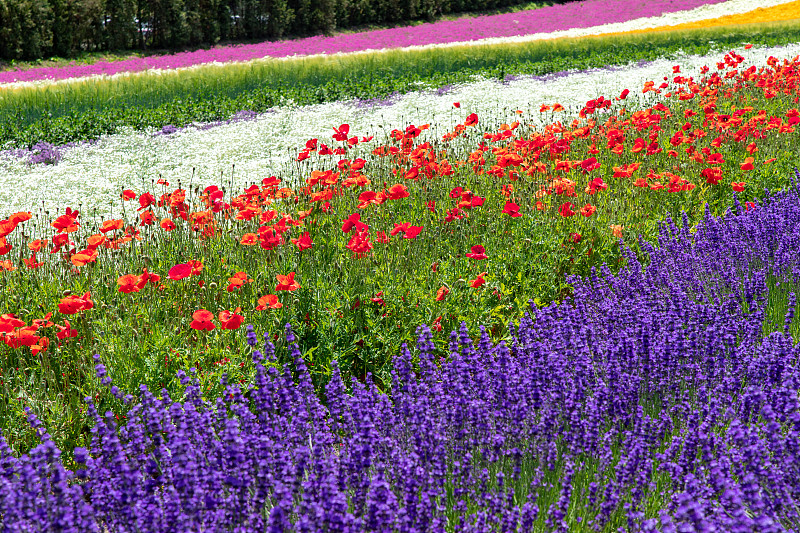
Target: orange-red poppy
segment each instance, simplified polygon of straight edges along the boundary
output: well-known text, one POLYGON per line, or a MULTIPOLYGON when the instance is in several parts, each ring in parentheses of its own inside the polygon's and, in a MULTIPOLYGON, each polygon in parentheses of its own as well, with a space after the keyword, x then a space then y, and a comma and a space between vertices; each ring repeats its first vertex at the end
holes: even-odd
POLYGON ((435 300, 440 301, 444 300, 446 296, 450 293, 450 289, 445 286, 443 286, 438 289, 435 300))
POLYGON ((295 279, 295 272, 292 272, 287 275, 276 275, 278 282, 275 289, 277 291, 293 291, 302 287, 295 279))
POLYGON ((123 219, 116 219, 114 220, 108 220, 104 221, 99 230, 100 232, 105 233, 109 231, 119 230, 123 228, 124 223, 123 219))
POLYGON ((484 278, 487 274, 487 272, 483 272, 477 275, 475 279, 469 281, 468 283, 470 287, 474 288, 478 288, 482 286, 486 282, 484 278))
POLYGON ((95 306, 88 291, 82 296, 73 296, 71 295, 61 299, 58 308, 60 313, 65 314, 75 314, 81 311, 92 309, 95 306))
POLYGON ((218 315, 218 319, 222 328, 225 329, 234 330, 239 328, 243 322, 243 316, 239 314, 242 310, 241 307, 238 307, 232 312, 225 310, 220 312, 218 315))
POLYGON ((278 299, 277 295, 273 294, 269 294, 259 298, 258 302, 259 304, 256 308, 256 310, 266 310, 267 308, 276 309, 280 309, 283 305, 278 299))
POLYGON ((294 238, 290 239, 292 243, 296 245, 299 250, 303 250, 312 248, 313 242, 308 231, 306 231, 298 238, 294 238))
POLYGON ((236 289, 242 287, 246 283, 251 283, 254 281, 248 278, 247 274, 244 272, 238 272, 228 279, 229 283, 227 290, 229 293, 236 289))
POLYGON ((193 321, 189 324, 191 328, 197 330, 205 330, 210 331, 216 328, 216 325, 212 322, 214 315, 210 311, 203 309, 199 309, 192 314, 193 321))

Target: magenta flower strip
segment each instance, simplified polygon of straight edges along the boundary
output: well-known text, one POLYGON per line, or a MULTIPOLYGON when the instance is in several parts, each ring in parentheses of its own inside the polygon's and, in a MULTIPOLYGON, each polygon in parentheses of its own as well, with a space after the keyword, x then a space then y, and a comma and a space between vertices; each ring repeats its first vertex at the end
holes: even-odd
POLYGON ((452 21, 443 21, 411 27, 403 27, 327 37, 317 36, 292 40, 220 47, 196 51, 74 66, 37 68, 22 71, 16 70, 0 72, 0 83, 31 81, 50 79, 54 80, 141 71, 152 69, 173 69, 217 62, 247 61, 267 57, 277 58, 305 55, 343 53, 367 50, 460 42, 491 38, 511 37, 595 26, 657 16, 667 13, 693 9, 700 6, 721 3, 726 0, 588 0, 515 13, 465 18, 452 21))

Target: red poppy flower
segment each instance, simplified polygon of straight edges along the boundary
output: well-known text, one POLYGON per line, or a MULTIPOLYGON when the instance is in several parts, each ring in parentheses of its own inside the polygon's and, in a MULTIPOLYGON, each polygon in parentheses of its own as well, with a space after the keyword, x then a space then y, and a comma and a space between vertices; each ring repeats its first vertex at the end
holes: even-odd
POLYGON ((104 221, 102 225, 99 229, 100 232, 105 233, 109 231, 119 230, 123 228, 124 224, 123 219, 118 219, 114 220, 108 220, 104 221))
POLYGON ((170 231, 175 230, 176 226, 172 220, 168 218, 164 218, 160 223, 160 227, 164 230, 166 231, 170 231))
POLYGON ((654 155, 662 152, 662 150, 657 141, 652 141, 647 147, 646 154, 649 155, 654 155))
POLYGON ((335 140, 340 141, 347 141, 349 131, 350 127, 348 124, 342 124, 338 129, 336 127, 332 128, 337 132, 331 137, 335 140))
POLYGON ((575 213, 572 209, 574 207, 572 203, 568 202, 562 204, 559 209, 559 212, 562 217, 570 217, 576 214, 575 213))
POLYGON ((730 185, 732 185, 732 189, 737 192, 743 192, 745 188, 746 184, 743 182, 734 182, 730 185))
POLYGON ((473 114, 468 115, 465 122, 465 126, 472 126, 478 123, 478 117, 476 113, 471 113, 473 114))
POLYGON ((753 170, 753 166, 754 158, 752 157, 747 157, 744 163, 740 166, 741 170, 746 171, 753 170))
POLYGON ((224 329, 234 330, 239 328, 243 322, 243 316, 237 313, 241 312, 241 307, 238 307, 232 312, 225 310, 220 312, 218 316, 220 326, 224 329))
POLYGON ((3 314, 0 318, 0 332, 10 332, 17 328, 25 326, 25 322, 17 318, 12 312, 8 314, 3 314))
POLYGON ((303 250, 312 248, 313 242, 308 231, 307 231, 302 234, 300 238, 292 238, 291 242, 296 245, 299 250, 303 250))
POLYGON ((96 260, 98 253, 95 249, 88 248, 83 250, 72 255, 70 259, 73 264, 77 267, 85 265, 96 260))
POLYGON ((485 284, 485 279, 483 277, 487 275, 487 272, 482 272, 474 279, 469 281, 468 284, 473 288, 478 288, 484 284, 485 284))
POLYGON ((505 205, 502 212, 509 215, 511 217, 519 217, 523 215, 519 212, 520 206, 514 202, 508 201, 505 205))
POLYGON ((194 312, 192 316, 193 320, 190 324, 190 328, 197 330, 205 330, 210 331, 216 328, 215 324, 212 321, 214 317, 213 313, 205 309, 201 309, 194 312))
POLYGON ((483 260, 489 258, 485 253, 485 248, 481 245, 475 245, 471 247, 471 251, 465 254, 467 258, 471 258, 477 260, 483 260))
POLYGON ((586 159, 581 162, 581 166, 584 171, 587 172, 601 168, 601 164, 597 160, 595 157, 591 157, 586 159))
POLYGON ((401 184, 394 184, 388 191, 388 199, 392 200, 396 200, 408 197, 409 193, 407 187, 401 184))
POLYGON ((137 197, 134 191, 130 190, 123 190, 121 196, 124 201, 129 201, 137 197))
POLYGON ((596 207, 590 204, 586 204, 585 206, 581 208, 580 213, 582 216, 587 217, 587 218, 592 216, 596 211, 596 207))
POLYGON ((243 235, 240 241, 240 244, 247 246, 255 245, 258 241, 258 238, 256 234, 252 233, 248 233, 244 235, 243 235))
POLYGON ((119 287, 118 291, 124 293, 139 292, 148 283, 148 277, 145 271, 144 275, 127 274, 119 277, 117 281, 119 287))
POLYGON ((301 288, 300 284, 294 279, 295 275, 295 272, 292 272, 286 276, 282 275, 276 275, 278 283, 275 289, 277 291, 293 291, 301 288))
POLYGON ((238 288, 242 287, 245 283, 250 283, 254 281, 248 278, 247 274, 244 272, 238 272, 228 279, 229 283, 227 290, 229 293, 238 288))
POLYGON ((454 101, 453 106, 456 108, 460 108, 460 102, 455 102, 454 101))
POLYGON ((261 297, 258 301, 259 304, 256 308, 256 310, 266 310, 267 308, 276 309, 280 309, 283 305, 278 299, 277 295, 270 294, 261 297))
POLYGON ((156 203, 155 197, 149 192, 142 194, 139 198, 140 208, 137 209, 137 212, 147 208, 152 205, 156 203))
POLYGON ((706 168, 701 172, 701 176, 706 177, 706 183, 712 185, 716 185, 722 178, 722 169, 715 167, 713 168, 706 168))
POLYGON ((395 236, 400 233, 406 231, 411 227, 411 223, 410 222, 407 222, 403 223, 395 223, 394 227, 391 231, 390 234, 391 236, 395 236))
POLYGON ((595 194, 599 190, 606 190, 607 186, 601 177, 597 177, 592 180, 587 186, 585 192, 591 195, 595 194))
POLYGON ((191 270, 190 274, 193 276, 199 275, 203 269, 203 265, 201 261, 192 260, 188 260, 186 264, 190 266, 191 270))
POLYGON ((71 328, 69 321, 65 319, 64 322, 64 326, 57 324, 55 325, 58 330, 56 335, 59 340, 63 340, 67 338, 77 337, 78 331, 71 328))
POLYGON ((437 292, 436 298, 434 298, 438 301, 443 301, 446 296, 450 293, 450 289, 446 286, 442 286, 437 292))
POLYGON ((376 233, 376 242, 381 243, 389 243, 390 241, 390 237, 384 232, 379 232, 381 231, 377 232, 376 233))
POLYGON ((579 243, 582 239, 582 235, 578 233, 572 232, 574 233, 570 233, 570 241, 574 243, 579 243))
POLYGON ((347 245, 347 248, 354 252, 358 257, 362 257, 370 250, 374 247, 369 238, 369 233, 366 231, 362 231, 354 234, 351 238, 347 245))
POLYGON ((357 206, 358 209, 363 209, 372 204, 377 204, 378 202, 376 201, 377 193, 374 191, 364 191, 358 196, 359 203, 357 206))
POLYGON ((360 221, 360 213, 354 213, 344 220, 341 229, 343 233, 349 233, 354 227, 358 233, 368 229, 368 225, 360 221))
POLYGON ((188 264, 177 264, 170 269, 168 273, 168 278, 175 281, 189 277, 192 273, 192 266, 188 264))
POLYGON ((421 226, 409 226, 404 233, 404 239, 413 239, 417 237, 424 227, 421 226))
POLYGON ((88 292, 81 296, 69 296, 61 299, 59 305, 59 311, 63 314, 75 314, 81 311, 91 309, 95 306, 90 297, 90 293, 88 292))
POLYGON ((26 259, 23 259, 24 264, 30 269, 36 269, 44 265, 44 263, 42 262, 37 262, 36 256, 35 253, 32 253, 31 257, 26 259))

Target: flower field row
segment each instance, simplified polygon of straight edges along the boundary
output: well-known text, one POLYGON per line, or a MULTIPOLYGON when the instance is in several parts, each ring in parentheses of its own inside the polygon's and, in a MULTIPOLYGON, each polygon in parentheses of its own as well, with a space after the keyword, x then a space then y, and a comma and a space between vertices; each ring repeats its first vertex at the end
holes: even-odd
MULTIPOLYGON (((35 68, 21 71, 11 70, 0 72, 0 84, 24 81, 54 80, 152 70, 168 70, 212 63, 246 62, 257 59, 344 53, 379 49, 388 49, 457 43, 523 36, 527 39, 541 38, 555 32, 567 32, 587 28, 594 34, 610 31, 626 31, 640 26, 645 18, 650 26, 666 26, 682 22, 706 19, 748 11, 755 7, 766 7, 786 3, 790 0, 763 0, 756 6, 751 0, 686 0, 616 1, 611 4, 606 0, 585 0, 515 13, 448 20, 414 26, 336 35, 331 37, 320 36, 251 45, 235 45, 181 53, 59 68, 35 68), (699 7, 706 7, 695 13, 691 11, 699 7), (628 21, 636 21, 632 25, 624 26, 628 21)), ((589 34, 581 31, 573 33, 558 33, 559 36, 575 36, 589 34)))
MULTIPOLYGON (((503 337, 507 321, 520 317, 532 299, 541 304, 566 298, 573 290, 564 278, 607 263, 615 270, 623 263, 619 239, 636 249, 638 236, 654 239, 658 219, 685 211, 691 224, 701 220, 706 205, 717 215, 729 208, 733 192, 745 194, 752 209, 765 190, 779 190, 788 184, 790 150, 800 118, 796 86, 798 59, 768 58, 764 64, 745 66, 745 56, 733 51, 700 71, 699 78, 686 75, 681 65, 669 65, 666 78, 585 102, 569 122, 566 108, 556 102, 541 105, 535 112, 548 119, 542 129, 514 120, 491 128, 478 113, 462 113, 460 121, 441 133, 428 124, 402 124, 378 140, 342 123, 324 137, 308 139, 291 157, 304 181, 292 183, 272 175, 242 190, 214 185, 189 187, 162 177, 152 189, 122 189, 113 209, 116 216, 90 217, 76 204, 53 213, 18 211, 0 224, 0 290, 9 295, 2 319, 4 403, 0 403, 0 420, 19 420, 25 405, 35 408, 48 427, 59 427, 59 441, 76 446, 88 437, 80 400, 92 387, 87 352, 97 353, 120 371, 119 386, 131 391, 140 383, 174 392, 174 371, 195 365, 204 391, 220 394, 219 374, 228 373, 232 382, 248 381, 252 368, 236 343, 244 323, 272 331, 291 321, 315 387, 325 386, 335 360, 346 380, 371 378, 382 389, 389 387, 393 353, 402 342, 412 342, 417 324, 430 323, 439 354, 446 354, 446 333, 461 322, 484 325, 495 340, 503 337), (43 383, 53 401, 40 397, 43 383)), ((9 422, 6 435, 13 447, 28 448, 34 436, 30 429, 9 422)), ((278 342, 278 357, 286 357, 286 347, 278 342)), ((461 102, 450 102, 454 113, 461 113, 461 102)))
MULTIPOLYGON (((561 103, 573 116, 585 105, 587 95, 613 97, 628 89, 665 76, 675 63, 667 58, 647 63, 538 77, 508 75, 502 83, 496 79, 446 86, 435 92, 414 92, 385 99, 347 101, 298 107, 292 105, 261 114, 240 113, 234 121, 216 126, 204 124, 177 129, 168 127, 155 132, 109 135, 95 143, 78 146, 9 152, 0 161, 0 200, 9 213, 38 206, 53 213, 67 205, 106 219, 120 214, 118 200, 121 189, 151 189, 159 177, 202 189, 213 184, 235 192, 276 174, 292 187, 302 184, 318 164, 334 164, 339 158, 331 156, 295 162, 298 151, 308 139, 330 137, 331 126, 346 123, 361 136, 374 136, 376 140, 350 148, 351 157, 366 157, 377 142, 387 142, 390 130, 411 122, 431 124, 430 137, 441 138, 453 124, 473 112, 482 117, 481 134, 516 120, 542 129, 554 116, 538 112, 542 103, 561 103), (454 108, 453 101, 458 101, 462 107, 454 108), (15 185, 24 182, 24 190, 15 185)), ((747 65, 763 65, 770 56, 791 58, 800 52, 800 46, 752 47, 747 52, 747 65)), ((725 53, 679 57, 686 77, 701 77, 701 67, 715 64, 725 53)), ((630 110, 646 108, 656 93, 642 94, 641 89, 632 92, 625 102, 630 110)), ((452 160, 464 159, 472 147, 463 147, 452 160)), ((790 168, 787 161, 783 173, 790 168)))
POLYGON ((156 77, 144 74, 38 87, 25 87, 3 90, 0 108, 0 145, 29 149, 43 141, 57 146, 126 131, 129 127, 139 131, 167 126, 180 127, 193 123, 227 120, 243 111, 264 113, 288 105, 305 105, 351 99, 384 99, 392 95, 470 82, 478 78, 504 79, 511 75, 539 75, 657 59, 665 55, 705 54, 712 50, 723 52, 747 43, 772 46, 796 42, 800 24, 790 21, 782 23, 742 25, 629 36, 620 35, 603 38, 564 39, 476 46, 440 47, 429 49, 316 57, 289 61, 252 62, 217 65, 175 72, 163 71, 156 77))
POLYGON ((495 345, 485 331, 473 339, 466 324, 450 334, 445 358, 441 358, 429 328, 422 326, 414 354, 404 344, 393 363, 391 394, 382 394, 367 377, 365 385, 353 380, 350 394, 335 363, 321 403, 291 327, 285 328, 290 357, 281 364, 268 334, 262 347, 254 330, 246 334, 256 374, 252 386, 241 388, 221 378, 226 392, 215 402, 205 401, 199 380, 178 371, 183 390, 157 397, 143 385, 137 399, 118 390, 100 356, 95 370, 110 395, 118 399, 117 412, 99 413, 96 399, 85 399, 95 424, 90 445, 75 450, 76 471, 65 470, 60 451, 35 416, 29 415, 42 443, 18 459, 0 439, 0 511, 8 531, 187 531, 559 531, 787 531, 797 522, 798 474, 798 350, 792 339, 800 268, 795 251, 800 232, 800 197, 796 186, 749 209, 737 204, 721 219, 707 214, 697 229, 668 222, 661 226, 658 248, 646 245, 647 267, 631 253, 626 270, 576 281, 574 298, 527 313, 505 341, 495 345))

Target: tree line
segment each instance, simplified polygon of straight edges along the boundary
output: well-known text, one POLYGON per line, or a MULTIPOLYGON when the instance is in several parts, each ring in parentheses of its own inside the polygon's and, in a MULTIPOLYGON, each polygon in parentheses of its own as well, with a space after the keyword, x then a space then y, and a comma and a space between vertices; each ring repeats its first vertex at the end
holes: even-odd
MULTIPOLYGON (((54 56, 70 58, 83 52, 116 51, 139 49, 174 50, 212 45, 222 41, 274 40, 289 36, 330 34, 336 29, 372 24, 388 24, 411 20, 432 20, 442 14, 495 9, 525 3, 527 0, 0 0, 0 60, 32 60, 54 56)), ((562 3, 570 0, 556 0, 551 3, 562 3)))

